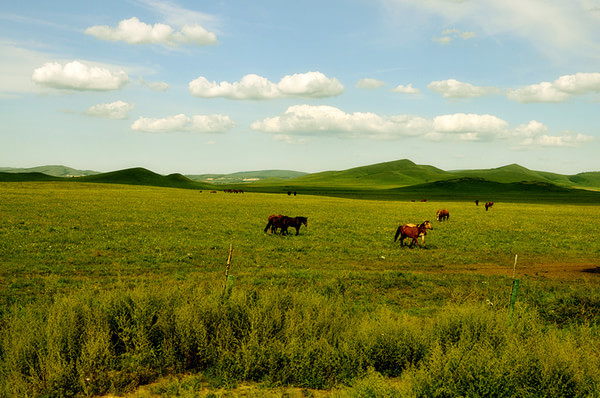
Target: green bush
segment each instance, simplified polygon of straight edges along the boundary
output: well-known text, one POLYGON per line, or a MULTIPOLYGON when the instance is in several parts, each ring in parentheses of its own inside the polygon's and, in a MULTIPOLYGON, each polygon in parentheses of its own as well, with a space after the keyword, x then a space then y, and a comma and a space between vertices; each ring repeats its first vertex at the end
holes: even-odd
POLYGON ((510 320, 504 308, 497 310, 488 305, 468 304, 444 308, 432 318, 416 317, 394 312, 387 305, 358 307, 343 295, 323 292, 320 287, 302 292, 280 288, 253 290, 236 289, 228 296, 223 296, 218 284, 193 286, 189 283, 180 287, 120 289, 100 293, 88 290, 54 298, 53 302, 11 308, 4 316, 0 343, 0 395, 10 397, 35 396, 85 396, 128 392, 163 375, 201 372, 209 376, 213 385, 230 387, 245 381, 261 382, 267 385, 325 389, 352 383, 350 393, 368 396, 398 396, 400 390, 409 395, 439 397, 462 396, 539 396, 541 390, 545 396, 561 397, 594 395, 598 393, 600 341, 598 326, 591 324, 556 325, 546 322, 533 307, 519 306, 510 320), (389 378, 400 380, 398 386, 384 385, 389 378))

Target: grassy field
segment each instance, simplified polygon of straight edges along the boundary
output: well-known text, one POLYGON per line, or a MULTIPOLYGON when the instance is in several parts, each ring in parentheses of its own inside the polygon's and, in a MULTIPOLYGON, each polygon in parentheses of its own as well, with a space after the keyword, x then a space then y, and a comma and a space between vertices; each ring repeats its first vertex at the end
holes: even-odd
POLYGON ((147 393, 159 396, 202 396, 246 382, 262 382, 270 389, 288 386, 342 394, 380 396, 484 396, 486 391, 501 391, 503 396, 535 396, 541 387, 550 396, 598 396, 600 340, 600 239, 597 205, 522 204, 497 202, 489 211, 471 202, 441 201, 416 202, 349 199, 303 195, 211 193, 180 189, 62 182, 0 184, 0 325, 3 330, 0 389, 5 396, 79 396, 130 391, 161 376, 194 373, 192 380, 172 382, 147 393), (428 233, 425 248, 402 248, 392 240, 398 224, 434 221, 434 230, 428 233), (307 215, 309 228, 302 227, 298 236, 280 236, 263 233, 269 214, 307 215), (515 254, 521 287, 514 322, 506 321, 515 254), (230 291, 223 297, 225 265, 232 244, 230 291), (435 210, 449 208, 450 221, 435 223, 435 210))

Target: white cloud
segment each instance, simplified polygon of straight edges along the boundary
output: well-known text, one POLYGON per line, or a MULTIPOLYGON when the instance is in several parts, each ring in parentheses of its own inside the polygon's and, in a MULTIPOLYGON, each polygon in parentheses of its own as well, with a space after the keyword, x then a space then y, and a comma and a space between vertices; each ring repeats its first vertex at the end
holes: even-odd
POLYGON ((135 108, 135 103, 127 103, 120 100, 112 103, 102 104, 95 105, 89 108, 85 111, 85 114, 92 116, 111 119, 126 119, 129 112, 135 108))
POLYGON ((381 87, 385 85, 385 82, 383 81, 378 80, 370 78, 363 78, 358 81, 355 86, 356 88, 371 89, 375 89, 381 87))
POLYGON ((433 129, 436 134, 441 135, 456 135, 460 140, 467 141, 478 141, 484 139, 491 139, 501 137, 506 134, 509 124, 505 121, 492 115, 466 114, 458 113, 456 114, 442 115, 434 118, 433 123, 433 129))
POLYGON ((433 81, 427 85, 427 88, 438 93, 442 94, 444 98, 464 98, 479 97, 491 94, 497 93, 499 90, 493 87, 487 87, 475 86, 469 83, 461 82, 455 79, 450 79, 442 81, 433 81))
POLYGON ((144 132, 157 133, 183 132, 206 133, 225 133, 236 125, 228 116, 218 114, 212 115, 200 115, 188 116, 183 114, 179 114, 174 116, 170 116, 165 118, 149 118, 141 117, 131 125, 131 130, 144 132))
POLYGON ((517 141, 516 147, 520 149, 529 148, 560 147, 573 147, 592 142, 596 139, 592 136, 588 136, 580 133, 575 133, 567 131, 555 136, 549 135, 547 126, 532 119, 527 125, 520 125, 511 132, 511 137, 517 141))
POLYGON ((432 120, 413 115, 401 115, 383 116, 372 113, 355 112, 347 113, 335 107, 327 106, 295 105, 290 107, 281 115, 252 123, 251 130, 273 134, 275 139, 291 143, 298 143, 296 136, 310 136, 331 135, 343 138, 365 138, 390 140, 411 137, 419 137, 432 141, 467 141, 476 142, 505 141, 516 146, 536 145, 541 146, 573 146, 592 141, 595 138, 579 134, 563 134, 559 136, 550 136, 546 126, 534 120, 511 129, 507 121, 488 114, 450 114, 437 116, 432 120))
POLYGON ((184 25, 180 32, 175 32, 174 28, 169 25, 158 23, 150 25, 140 21, 135 16, 129 19, 120 21, 116 28, 105 25, 99 25, 90 27, 85 30, 85 33, 102 40, 115 41, 124 41, 130 44, 156 44, 177 45, 180 43, 202 45, 200 46, 215 44, 217 41, 216 35, 208 31, 199 25, 184 25))
POLYGON ((426 131, 431 125, 426 119, 414 116, 404 115, 389 117, 382 116, 372 113, 357 112, 349 114, 335 107, 327 106, 298 105, 289 107, 282 115, 255 122, 251 125, 251 129, 264 132, 278 134, 300 134, 315 135, 328 133, 346 136, 366 136, 378 139, 387 139, 407 135, 414 135, 426 131))
POLYGON ((583 95, 591 93, 600 93, 600 73, 579 73, 572 75, 563 75, 553 82, 543 82, 512 90, 507 91, 507 97, 512 100, 523 103, 543 102, 552 103, 562 102, 574 95, 583 95))
POLYGON ((401 85, 399 85, 390 91, 394 92, 408 94, 416 94, 420 93, 420 90, 412 87, 412 84, 408 84, 407 86, 401 85))
POLYGON ((314 98, 330 97, 340 95, 344 90, 343 86, 336 78, 329 78, 320 72, 309 72, 302 74, 287 75, 276 84, 263 77, 253 74, 246 75, 238 82, 230 83, 225 81, 220 83, 212 82, 202 76, 189 83, 189 89, 193 96, 205 98, 221 97, 238 100, 255 99, 268 99, 293 97, 314 98))
POLYGON ((115 90, 119 89, 127 83, 129 79, 125 71, 122 70, 114 72, 106 68, 94 66, 89 66, 78 61, 73 61, 62 65, 57 62, 52 62, 44 64, 44 66, 35 69, 32 76, 32 80, 36 83, 40 85, 56 89, 102 91, 115 90))
POLYGON ((510 99, 522 103, 544 102, 551 103, 555 103, 562 102, 569 98, 569 94, 559 90, 557 90, 553 84, 549 82, 543 82, 539 84, 536 84, 513 90, 508 90, 507 97, 510 99))

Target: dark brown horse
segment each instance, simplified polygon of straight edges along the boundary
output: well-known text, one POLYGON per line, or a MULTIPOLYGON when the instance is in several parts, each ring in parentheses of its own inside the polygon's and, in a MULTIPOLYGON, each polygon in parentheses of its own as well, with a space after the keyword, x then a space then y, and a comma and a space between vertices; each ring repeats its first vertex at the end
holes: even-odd
POLYGON ((394 237, 394 241, 396 241, 400 235, 400 243, 402 248, 404 240, 407 237, 412 239, 410 246, 411 248, 415 242, 419 245, 418 238, 421 237, 424 245, 424 237, 426 234, 426 230, 428 229, 432 230, 433 229, 429 221, 425 221, 418 225, 411 224, 407 224, 399 226, 394 237))
POLYGON ((279 214, 281 215, 270 215, 268 218, 268 223, 265 228, 264 231, 266 233, 269 228, 271 233, 275 233, 277 229, 281 229, 282 230, 284 222, 284 221, 287 217, 283 215, 279 214))
POLYGON ((294 234, 298 236, 301 225, 303 225, 307 227, 307 217, 299 216, 295 217, 287 217, 283 222, 284 226, 282 230, 282 234, 287 234, 287 229, 288 227, 292 227, 296 229, 296 234, 294 234))
POLYGON ((269 228, 271 233, 275 233, 279 229, 281 235, 286 235, 288 232, 288 227, 292 227, 296 229, 296 234, 298 236, 301 225, 307 226, 307 217, 298 216, 296 217, 290 217, 282 215, 271 215, 268 219, 268 223, 264 230, 266 233, 269 228))
POLYGON ((486 212, 488 209, 488 208, 492 207, 494 203, 492 202, 486 202, 485 205, 486 212))
POLYGON ((441 209, 436 212, 436 220, 439 221, 443 221, 449 219, 449 211, 446 209, 441 209))

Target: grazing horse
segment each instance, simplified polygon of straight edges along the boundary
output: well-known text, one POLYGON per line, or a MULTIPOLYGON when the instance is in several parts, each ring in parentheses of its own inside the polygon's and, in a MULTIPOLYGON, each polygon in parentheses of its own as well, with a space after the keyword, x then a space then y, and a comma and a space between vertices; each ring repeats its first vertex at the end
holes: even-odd
POLYGON ((272 233, 276 232, 276 229, 279 228, 283 231, 283 227, 284 219, 288 217, 281 215, 270 215, 268 218, 268 223, 263 232, 268 232, 266 231, 270 229, 271 234, 272 233))
POLYGON ((441 209, 436 212, 436 220, 439 221, 443 221, 449 219, 449 211, 446 209, 441 209))
POLYGON ((296 217, 286 217, 286 218, 283 222, 282 234, 287 234, 287 229, 288 227, 292 227, 296 229, 296 234, 294 234, 298 236, 301 225, 305 225, 307 228, 307 217, 298 216, 296 217))
POLYGON ((486 202, 485 205, 486 212, 488 209, 488 208, 492 207, 494 203, 492 202, 486 202))
POLYGON ((419 245, 418 240, 419 237, 422 237, 423 243, 424 245, 424 237, 426 234, 426 230, 428 229, 432 230, 433 229, 429 221, 425 221, 418 225, 411 224, 407 224, 399 226, 394 237, 394 241, 396 241, 400 235, 401 248, 403 245, 404 239, 408 237, 412 239, 410 246, 411 248, 415 242, 419 245))
POLYGON ((288 227, 292 227, 296 229, 296 235, 298 235, 301 225, 307 226, 307 217, 297 216, 299 217, 290 217, 286 216, 279 214, 281 215, 273 215, 269 216, 267 225, 264 230, 266 233, 269 228, 271 233, 275 233, 279 228, 281 236, 288 233, 288 227))

